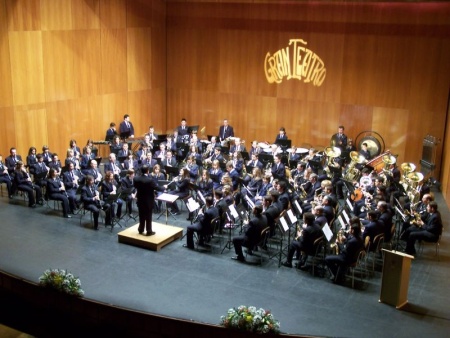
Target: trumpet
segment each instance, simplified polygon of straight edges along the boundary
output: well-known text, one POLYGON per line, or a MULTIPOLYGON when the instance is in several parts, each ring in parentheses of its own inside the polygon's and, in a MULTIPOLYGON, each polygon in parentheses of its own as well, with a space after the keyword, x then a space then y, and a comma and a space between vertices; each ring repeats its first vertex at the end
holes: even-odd
POLYGON ((337 236, 335 242, 335 243, 330 244, 330 248, 333 249, 334 249, 336 255, 338 255, 340 251, 339 244, 343 244, 343 243, 345 240, 345 233, 344 229, 340 229, 337 234, 337 236))

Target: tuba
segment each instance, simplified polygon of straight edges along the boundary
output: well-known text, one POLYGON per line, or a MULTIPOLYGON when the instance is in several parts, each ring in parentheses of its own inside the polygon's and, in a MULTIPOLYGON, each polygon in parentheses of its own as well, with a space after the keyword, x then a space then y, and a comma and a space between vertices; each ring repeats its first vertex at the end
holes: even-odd
POLYGON ((356 151, 351 151, 350 154, 351 161, 349 165, 348 166, 344 179, 347 181, 354 182, 359 180, 361 176, 361 174, 360 170, 356 168, 356 164, 360 164, 365 163, 366 159, 356 151))
POLYGON ((382 171, 383 172, 379 174, 379 176, 384 178, 385 185, 388 187, 390 185, 390 181, 388 178, 388 176, 392 177, 392 172, 390 169, 390 167, 391 165, 396 163, 396 159, 395 156, 388 154, 387 154, 382 157, 382 160, 385 165, 382 171))
POLYGON ((340 148, 334 147, 326 147, 324 150, 324 152, 327 157, 327 164, 324 170, 326 173, 328 177, 333 178, 334 174, 335 173, 330 170, 330 166, 334 166, 332 162, 334 159, 335 158, 340 156, 341 155, 341 151, 340 148))

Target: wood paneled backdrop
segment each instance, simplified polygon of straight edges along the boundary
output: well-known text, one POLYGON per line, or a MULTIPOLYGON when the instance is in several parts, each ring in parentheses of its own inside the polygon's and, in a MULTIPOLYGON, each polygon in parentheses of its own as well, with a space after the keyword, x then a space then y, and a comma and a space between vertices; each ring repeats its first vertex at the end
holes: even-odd
POLYGON ((138 135, 143 134, 151 123, 164 132, 178 125, 182 117, 188 118, 188 123, 206 126, 206 134, 215 134, 223 118, 227 118, 248 145, 252 139, 273 141, 280 126, 284 126, 295 144, 309 143, 315 146, 325 146, 340 124, 345 125, 347 134, 354 138, 360 131, 373 130, 382 135, 388 149, 398 156, 398 162, 420 162, 423 139, 428 133, 444 141, 438 147, 436 176, 442 180, 445 197, 450 201, 450 168, 447 112, 450 75, 450 3, 429 3, 265 1, 61 0, 0 0, 0 151, 5 157, 10 146, 15 146, 24 157, 31 144, 40 149, 44 143, 63 155, 70 139, 75 138, 82 147, 87 138, 102 139, 110 121, 119 123, 125 113, 130 114, 138 135), (324 61, 327 71, 323 85, 318 87, 293 79, 270 85, 264 75, 264 56, 287 47, 290 39, 302 39, 324 61))

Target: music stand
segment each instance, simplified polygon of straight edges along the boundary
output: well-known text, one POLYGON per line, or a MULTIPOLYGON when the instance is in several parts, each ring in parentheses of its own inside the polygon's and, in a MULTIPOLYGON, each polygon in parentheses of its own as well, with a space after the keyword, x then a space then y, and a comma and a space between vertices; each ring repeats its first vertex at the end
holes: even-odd
POLYGON ((177 220, 174 215, 169 209, 167 205, 167 203, 171 203, 170 204, 174 203, 178 199, 178 195, 171 194, 165 193, 160 194, 162 195, 157 196, 156 200, 164 203, 164 209, 161 211, 156 220, 160 220, 158 219, 163 215, 165 215, 165 222, 167 226, 168 218, 169 213, 175 221, 177 220))
POLYGON ((235 228, 234 219, 235 215, 238 219, 239 215, 236 209, 233 204, 232 204, 228 206, 226 212, 225 210, 225 214, 227 218, 230 225, 230 226, 225 228, 228 232, 228 240, 226 244, 224 246, 221 253, 222 254, 225 249, 228 248, 229 250, 233 247, 233 243, 231 235, 232 235, 232 232, 235 228))
POLYGON ((193 133, 197 134, 198 133, 199 125, 195 125, 191 126, 188 126, 188 132, 189 134, 193 133))
POLYGON ((291 148, 291 140, 289 139, 280 139, 276 140, 275 144, 279 145, 283 150, 284 151, 289 148, 291 148))
POLYGON ((131 133, 130 131, 125 131, 127 132, 122 132, 120 133, 120 137, 123 141, 124 140, 130 137, 131 133))
POLYGON ((299 161, 293 160, 292 161, 288 160, 289 166, 290 169, 293 170, 291 169, 296 169, 297 165, 299 161))
POLYGON ((262 165, 267 165, 267 163, 272 163, 273 161, 273 155, 269 154, 260 153, 258 156, 258 159, 264 164, 262 165))
POLYGON ((250 160, 249 153, 246 151, 242 151, 241 154, 244 160, 245 161, 246 161, 250 160))
MULTIPOLYGON (((113 204, 117 204, 117 200, 118 200, 121 193, 119 190, 115 193, 117 194, 109 194, 105 201, 104 200, 105 204, 109 204, 110 207, 109 208, 113 208, 113 204)), ((111 226, 111 232, 116 224, 122 228, 122 226, 119 219, 115 218, 116 217, 111 217, 111 223, 110 228, 111 226)), ((104 211, 107 212, 112 212, 110 211, 112 210, 108 209, 104 211)))
POLYGON ((175 177, 179 175, 180 169, 178 167, 166 166, 165 169, 167 175, 168 173, 170 178, 175 177))
MULTIPOLYGON (((128 218, 124 220, 126 224, 130 219, 133 219, 136 223, 137 219, 137 216, 134 216, 132 213, 132 207, 131 210, 128 210, 128 200, 131 195, 132 195, 133 191, 136 188, 131 187, 130 188, 122 189, 120 194, 120 198, 126 203, 126 207, 124 215, 123 213, 120 219, 122 219, 128 216, 128 218)), ((132 205, 133 199, 132 201, 131 199, 131 207, 132 205)))
POLYGON ((318 171, 321 167, 321 163, 322 162, 318 161, 309 160, 308 163, 310 167, 311 167, 313 171, 317 173, 318 171))

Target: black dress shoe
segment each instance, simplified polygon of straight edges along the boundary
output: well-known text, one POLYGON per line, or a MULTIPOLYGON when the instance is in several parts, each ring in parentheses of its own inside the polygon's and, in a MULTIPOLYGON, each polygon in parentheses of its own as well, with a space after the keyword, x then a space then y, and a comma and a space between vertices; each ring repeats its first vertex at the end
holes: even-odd
POLYGON ((249 255, 253 255, 253 251, 249 249, 246 249, 245 252, 246 253, 249 255))
POLYGON ((36 204, 32 204, 34 205, 30 205, 29 207, 34 208, 36 208, 36 204))
POLYGON ((286 267, 292 268, 292 263, 287 261, 286 261, 281 264, 286 267))
POLYGON ((189 247, 187 244, 183 244, 183 247, 187 248, 191 250, 195 250, 194 249, 193 247, 189 247))
POLYGON ((149 232, 148 233, 147 231, 146 236, 150 236, 155 235, 155 232, 153 231, 149 232))
POLYGON ((62 217, 67 218, 71 218, 73 217, 67 214, 62 217))
POLYGON ((231 259, 236 260, 241 262, 245 262, 245 257, 241 256, 232 256, 231 259))
POLYGON ((144 235, 144 232, 140 231, 139 232, 140 235, 144 235))
POLYGON ((99 230, 98 226, 96 227, 94 227, 93 230, 98 231, 99 230))

